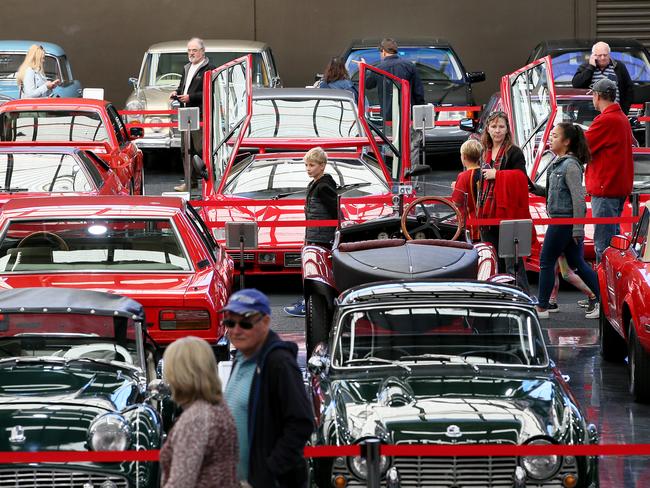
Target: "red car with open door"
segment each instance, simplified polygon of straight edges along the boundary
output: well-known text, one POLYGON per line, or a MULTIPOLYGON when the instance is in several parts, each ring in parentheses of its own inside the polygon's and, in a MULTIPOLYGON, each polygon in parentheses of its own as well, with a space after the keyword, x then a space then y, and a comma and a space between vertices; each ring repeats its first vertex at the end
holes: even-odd
POLYGON ((360 90, 357 106, 352 92, 320 89, 252 89, 250 56, 245 56, 213 70, 204 82, 204 151, 205 159, 201 206, 204 218, 220 243, 225 241, 224 222, 256 222, 258 226, 257 247, 246 250, 244 257, 246 270, 252 274, 301 273, 301 250, 304 239, 304 207, 306 190, 309 180, 304 169, 303 156, 311 148, 321 146, 329 152, 328 170, 339 186, 342 221, 361 221, 393 213, 393 187, 406 180, 411 165, 410 150, 410 96, 407 82, 371 66, 360 64, 360 90), (380 103, 380 114, 367 110, 365 81, 369 76, 375 77, 380 103))
POLYGON ((90 149, 107 163, 117 176, 122 184, 132 194, 143 194, 144 185, 143 164, 143 154, 134 143, 135 139, 142 136, 142 129, 133 127, 128 130, 114 106, 108 101, 78 98, 71 99, 61 98, 39 98, 14 100, 0 106, 0 140, 11 142, 64 142, 71 146, 78 142, 85 149, 90 149))

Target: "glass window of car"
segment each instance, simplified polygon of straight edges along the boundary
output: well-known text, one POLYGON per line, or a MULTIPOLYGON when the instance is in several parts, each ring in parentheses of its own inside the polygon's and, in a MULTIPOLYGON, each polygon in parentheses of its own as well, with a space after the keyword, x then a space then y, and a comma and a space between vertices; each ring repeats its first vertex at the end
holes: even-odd
POLYGON ((97 142, 110 141, 105 126, 99 113, 92 111, 77 111, 57 110, 55 111, 24 111, 6 112, 0 115, 0 121, 3 141, 64 141, 97 142))
POLYGON ((216 250, 218 247, 207 227, 195 209, 188 203, 186 207, 186 215, 208 251, 214 262, 216 262, 217 258, 216 250))
POLYGON ((638 224, 636 228, 632 242, 632 247, 640 258, 641 257, 644 256, 647 239, 648 230, 650 219, 650 213, 646 207, 643 213, 641 219, 638 224))
POLYGON ((73 155, 69 154, 45 153, 0 153, 0 191, 51 192, 86 192, 94 190, 94 186, 82 167, 82 163, 73 155))
MULTIPOLYGON (((296 198, 305 196, 308 184, 311 180, 306 173, 302 159, 291 159, 271 160, 257 159, 237 173, 231 173, 222 194, 259 199, 270 198, 287 193, 296 198)), ((389 192, 387 184, 379 178, 377 174, 366 166, 366 164, 356 159, 336 160, 330 159, 324 172, 331 175, 338 186, 360 184, 358 188, 345 192, 346 197, 382 194, 389 192)))
POLYGON ((310 99, 303 100, 281 99, 254 99, 252 115, 247 137, 258 138, 281 137, 310 138, 334 138, 361 137, 363 133, 357 115, 356 106, 352 100, 310 99))
MULTIPOLYGON (((464 74, 456 57, 450 49, 423 46, 421 47, 400 47, 398 54, 400 57, 414 63, 423 82, 449 81, 460 82, 464 82, 464 74)), ((376 65, 380 60, 380 54, 377 48, 354 49, 349 55, 346 61, 346 67, 352 78, 357 80, 358 76, 358 70, 356 62, 361 61, 361 58, 365 59, 367 64, 376 65)))
POLYGON ((105 162, 90 152, 84 151, 78 151, 78 156, 85 164, 88 173, 95 185, 98 189, 102 188, 105 182, 105 178, 111 170, 105 162))
POLYGON ((70 219, 26 220, 9 221, 0 241, 0 272, 8 273, 63 272, 133 272, 138 273, 190 271, 192 268, 181 239, 176 228, 168 218, 92 219, 70 219))
POLYGON ((333 366, 338 367, 385 365, 381 360, 420 364, 433 363, 457 364, 547 366, 548 360, 540 329, 530 310, 498 307, 449 305, 392 305, 349 311, 343 314, 335 330, 333 353, 333 366))
POLYGON ((118 112, 112 105, 108 105, 106 108, 109 118, 110 119, 119 144, 121 146, 125 144, 129 141, 129 137, 125 126, 118 112))
POLYGON ((555 123, 566 122, 580 125, 585 130, 592 124, 594 119, 599 113, 594 106, 591 97, 587 98, 561 98, 557 97, 557 111, 555 119, 555 123))
POLYGON ((62 55, 57 58, 60 68, 61 76, 60 80, 64 83, 68 83, 73 81, 72 73, 71 68, 66 55, 62 55))
MULTIPOLYGON (((15 79, 17 72, 25 58, 26 53, 6 52, 0 54, 0 79, 15 79)), ((58 78, 65 82, 64 77, 60 72, 58 58, 52 55, 46 54, 43 69, 48 80, 53 80, 58 78)))
MULTIPOLYGON (((556 83, 570 85, 575 74, 578 68, 581 64, 589 62, 589 58, 591 54, 590 48, 581 50, 563 51, 552 53, 553 75, 556 83)), ((633 82, 650 82, 650 62, 646 52, 639 49, 633 48, 623 49, 617 48, 611 52, 611 56, 614 60, 623 62, 627 69, 633 82)))

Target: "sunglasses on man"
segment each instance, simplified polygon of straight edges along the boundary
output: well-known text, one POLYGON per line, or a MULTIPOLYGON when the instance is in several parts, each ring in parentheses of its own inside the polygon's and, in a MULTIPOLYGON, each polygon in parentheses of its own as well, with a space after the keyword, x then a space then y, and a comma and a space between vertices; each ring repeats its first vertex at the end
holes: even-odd
POLYGON ((265 315, 257 315, 257 317, 253 317, 249 318, 244 316, 244 320, 235 320, 231 318, 223 319, 222 323, 226 328, 231 329, 235 327, 238 323, 241 329, 245 330, 249 330, 253 328, 255 324, 259 322, 265 315))

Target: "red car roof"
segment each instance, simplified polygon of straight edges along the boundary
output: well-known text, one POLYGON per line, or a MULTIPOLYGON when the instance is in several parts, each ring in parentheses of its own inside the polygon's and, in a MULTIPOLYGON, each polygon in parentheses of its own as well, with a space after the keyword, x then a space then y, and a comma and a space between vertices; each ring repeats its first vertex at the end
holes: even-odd
POLYGON ((59 109, 78 110, 104 110, 106 105, 111 103, 104 100, 89 99, 83 98, 35 98, 33 99, 20 99, 7 102, 0 107, 0 113, 5 112, 31 110, 46 109, 55 110, 59 109))

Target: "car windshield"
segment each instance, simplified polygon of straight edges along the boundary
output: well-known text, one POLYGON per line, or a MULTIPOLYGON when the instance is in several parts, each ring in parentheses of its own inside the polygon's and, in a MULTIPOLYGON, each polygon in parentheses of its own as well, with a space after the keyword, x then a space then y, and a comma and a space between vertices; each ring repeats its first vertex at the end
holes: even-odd
MULTIPOLYGON (((556 84, 565 85, 571 85, 572 79, 580 65, 589 61, 591 53, 591 49, 585 49, 581 50, 563 51, 556 52, 551 54, 552 58, 553 74, 556 84)), ((633 82, 641 82, 645 83, 650 82, 650 61, 646 53, 640 49, 632 48, 616 48, 611 53, 611 57, 616 60, 624 63, 628 71, 633 82)))
POLYGON ((85 273, 92 271, 120 273, 129 272, 175 272, 192 270, 176 228, 169 219, 142 218, 138 219, 80 219, 68 218, 52 220, 13 220, 6 226, 0 242, 0 273, 11 273, 74 272, 85 273))
MULTIPOLYGON (((172 90, 178 87, 185 65, 189 62, 187 53, 182 52, 174 53, 148 53, 145 58, 140 80, 140 86, 165 88, 172 90)), ((252 53, 253 61, 253 85, 270 87, 270 75, 264 64, 264 60, 261 53, 252 53)), ((212 66, 220 66, 249 53, 243 52, 205 52, 212 66)))
POLYGON ((135 341, 136 327, 130 319, 105 316, 68 313, 64 314, 52 313, 3 313, 0 317, 0 367, 8 358, 20 358, 24 360, 48 359, 66 361, 85 359, 106 362, 117 362, 140 367, 135 341))
POLYGON ((0 192, 14 191, 29 192, 85 192, 92 191, 94 187, 76 157, 72 154, 42 153, 0 153, 0 192))
POLYGON ((490 306, 435 305, 423 304, 419 305, 403 305, 377 306, 347 311, 340 318, 335 331, 335 343, 333 349, 333 365, 339 367, 354 367, 372 365, 388 365, 384 360, 406 364, 432 364, 474 366, 478 365, 501 366, 546 366, 548 362, 546 351, 537 320, 531 311, 514 307, 490 306))
MULTIPOLYGON (((409 61, 415 64, 421 79, 425 82, 430 81, 447 81, 462 82, 464 79, 464 75, 459 63, 453 52, 449 49, 430 47, 400 47, 398 54, 400 57, 409 61)), ((352 78, 357 80, 358 76, 358 68, 356 63, 364 59, 367 64, 376 65, 380 62, 380 54, 377 48, 356 49, 350 53, 346 61, 346 67, 352 78)))
POLYGON ((320 138, 363 137, 363 132, 358 119, 355 105, 352 100, 311 99, 301 100, 279 99, 258 99, 253 101, 252 116, 247 137, 258 138, 283 137, 304 138, 320 138))
MULTIPOLYGON (((263 199, 281 196, 287 193, 296 198, 304 197, 310 180, 304 168, 304 163, 302 159, 288 159, 272 160, 258 159, 240 168, 235 167, 230 173, 223 194, 249 198, 263 199)), ((347 197, 386 194, 389 190, 387 184, 382 180, 378 169, 371 169, 370 165, 358 159, 349 159, 341 160, 329 159, 325 172, 333 177, 338 187, 348 186, 349 190, 341 194, 347 197)))
POLYGON ((578 98, 570 99, 557 97, 557 111, 555 121, 556 123, 563 122, 578 124, 585 130, 590 126, 595 118, 600 113, 595 109, 591 97, 587 98, 578 98))
MULTIPOLYGON (((0 52, 0 79, 15 79, 17 72, 25 57, 26 53, 18 53, 0 52)), ((57 78, 62 79, 59 69, 56 56, 46 55, 43 67, 47 79, 52 80, 57 78)))
POLYGON ((42 110, 44 111, 24 111, 6 112, 1 115, 0 123, 2 128, 2 141, 64 141, 87 142, 110 142, 107 131, 99 113, 94 111, 42 110))

